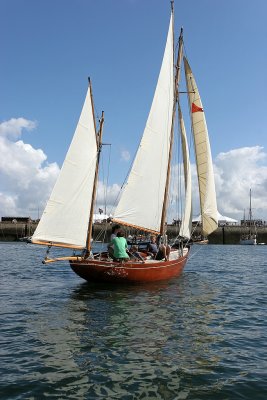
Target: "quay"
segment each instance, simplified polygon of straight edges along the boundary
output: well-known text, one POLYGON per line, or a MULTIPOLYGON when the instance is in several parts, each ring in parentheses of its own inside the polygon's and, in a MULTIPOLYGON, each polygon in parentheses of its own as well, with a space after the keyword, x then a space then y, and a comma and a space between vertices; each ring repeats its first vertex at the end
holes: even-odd
MULTIPOLYGON (((24 237, 31 236, 34 232, 38 223, 31 221, 31 223, 19 222, 14 223, 10 222, 0 222, 0 242, 11 242, 18 241, 24 237)), ((209 241, 209 244, 239 244, 240 237, 242 230, 241 225, 224 225, 226 226, 221 226, 208 237, 209 241)), ((104 232, 106 227, 104 223, 100 224, 94 224, 94 229, 93 236, 94 240, 103 240, 104 232)), ((267 243, 267 225, 257 227, 257 243, 267 243)), ((177 236, 179 231, 179 226, 168 225, 167 233, 169 238, 173 238, 177 236)), ((194 230, 194 236, 199 236, 201 233, 200 227, 196 227, 194 230)), ((108 224, 106 237, 109 239, 111 231, 111 226, 108 224)), ((125 228, 126 235, 132 234, 131 230, 125 228)))

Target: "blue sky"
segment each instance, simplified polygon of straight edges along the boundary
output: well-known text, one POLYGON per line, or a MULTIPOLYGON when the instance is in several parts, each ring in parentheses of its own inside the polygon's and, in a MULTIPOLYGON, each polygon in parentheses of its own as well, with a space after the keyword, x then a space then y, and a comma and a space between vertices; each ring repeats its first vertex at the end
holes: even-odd
MULTIPOLYGON (((105 111, 104 142, 112 143, 110 185, 122 183, 142 134, 153 95, 164 49, 170 14, 170 2, 166 0, 103 0, 99 1, 81 0, 2 0, 0 4, 1 21, 0 28, 1 61, 0 88, 0 132, 8 140, 0 149, 0 178, 0 215, 13 212, 29 214, 28 210, 42 202, 51 188, 57 173, 57 167, 61 166, 77 122, 87 87, 87 76, 92 79, 96 112, 105 111), (28 151, 36 162, 36 153, 40 157, 38 167, 41 171, 42 186, 38 186, 37 177, 20 174, 24 171, 23 156, 18 164, 19 183, 14 181, 15 164, 10 172, 5 165, 14 157, 14 153, 8 154, 8 149, 17 141, 22 141, 24 153, 28 151), (14 134, 10 133, 9 121, 13 121, 14 134), (28 181, 23 186, 23 179, 28 181)), ((217 178, 216 184, 220 211, 239 219, 248 203, 248 193, 251 186, 254 196, 255 216, 267 219, 267 163, 266 159, 267 147, 265 118, 267 107, 266 89, 267 85, 267 26, 266 22, 267 4, 265 0, 246 1, 236 0, 196 0, 188 1, 176 0, 175 5, 175 24, 177 37, 182 24, 184 30, 185 50, 196 78, 205 108, 217 178)), ((24 170, 30 171, 30 160, 24 170)))

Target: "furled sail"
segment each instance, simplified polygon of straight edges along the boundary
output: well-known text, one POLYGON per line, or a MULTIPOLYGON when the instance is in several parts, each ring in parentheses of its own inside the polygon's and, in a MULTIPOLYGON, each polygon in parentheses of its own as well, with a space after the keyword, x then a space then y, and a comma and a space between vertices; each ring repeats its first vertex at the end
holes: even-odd
POLYGON ((218 224, 216 196, 212 160, 208 132, 202 104, 197 86, 189 64, 185 57, 184 58, 185 74, 186 78, 189 103, 191 113, 192 127, 194 139, 197 170, 199 186, 200 202, 202 221, 202 227, 204 235, 208 235, 217 229, 218 224))
POLYGON ((115 211, 113 220, 128 225, 138 227, 145 230, 159 232, 160 228, 162 209, 166 180, 172 118, 172 114, 174 98, 174 74, 173 67, 174 63, 173 54, 173 14, 171 14, 170 22, 166 45, 161 68, 152 104, 146 125, 144 131, 132 168, 115 211))
POLYGON ((51 243, 54 245, 65 247, 80 248, 84 248, 86 243, 88 224, 97 156, 97 149, 95 125, 91 97, 91 92, 89 87, 80 117, 70 146, 58 178, 46 207, 32 239, 32 243, 45 244, 51 243))
POLYGON ((183 159, 184 172, 185 188, 185 202, 184 213, 180 229, 179 236, 190 239, 191 235, 192 223, 192 193, 191 172, 191 168, 189 154, 188 146, 185 127, 181 109, 178 103, 178 111, 180 131, 181 136, 183 159))

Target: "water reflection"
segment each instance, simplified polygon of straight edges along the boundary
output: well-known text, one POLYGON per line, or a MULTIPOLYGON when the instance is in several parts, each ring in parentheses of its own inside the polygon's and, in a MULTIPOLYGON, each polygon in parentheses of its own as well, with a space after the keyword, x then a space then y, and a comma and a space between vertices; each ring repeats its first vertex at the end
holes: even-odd
POLYGON ((266 399, 266 382, 265 384, 267 351, 265 312, 266 296, 266 249, 251 250, 255 253, 253 259, 249 258, 246 249, 232 257, 232 246, 220 247, 213 246, 206 248, 190 262, 181 278, 164 283, 136 286, 119 286, 82 283, 68 267, 37 267, 39 261, 29 247, 14 251, 13 259, 9 257, 1 270, 3 317, 1 336, 4 352, 0 369, 6 397, 14 399, 30 398, 107 399, 237 399, 241 398, 266 399), (21 264, 15 264, 19 252, 21 264))
POLYGON ((144 286, 136 286, 118 287, 95 284, 81 284, 72 292, 68 308, 71 324, 75 329, 80 342, 81 353, 75 351, 75 359, 82 370, 87 369, 89 381, 92 385, 89 390, 90 395, 100 395, 105 390, 105 395, 110 397, 129 392, 133 392, 139 396, 154 398, 172 398, 180 391, 189 390, 192 386, 192 377, 195 373, 208 375, 220 361, 220 357, 212 350, 212 345, 219 340, 218 331, 215 335, 212 326, 215 306, 212 301, 217 294, 209 287, 205 281, 199 282, 195 274, 188 274, 170 283, 152 284, 144 286))

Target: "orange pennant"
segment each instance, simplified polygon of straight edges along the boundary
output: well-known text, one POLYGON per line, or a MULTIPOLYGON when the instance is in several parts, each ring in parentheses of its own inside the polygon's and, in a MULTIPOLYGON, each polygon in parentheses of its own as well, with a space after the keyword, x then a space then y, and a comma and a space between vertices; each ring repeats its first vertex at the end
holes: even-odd
POLYGON ((199 112, 203 112, 204 111, 203 108, 202 108, 198 106, 194 103, 192 103, 192 113, 199 112))

